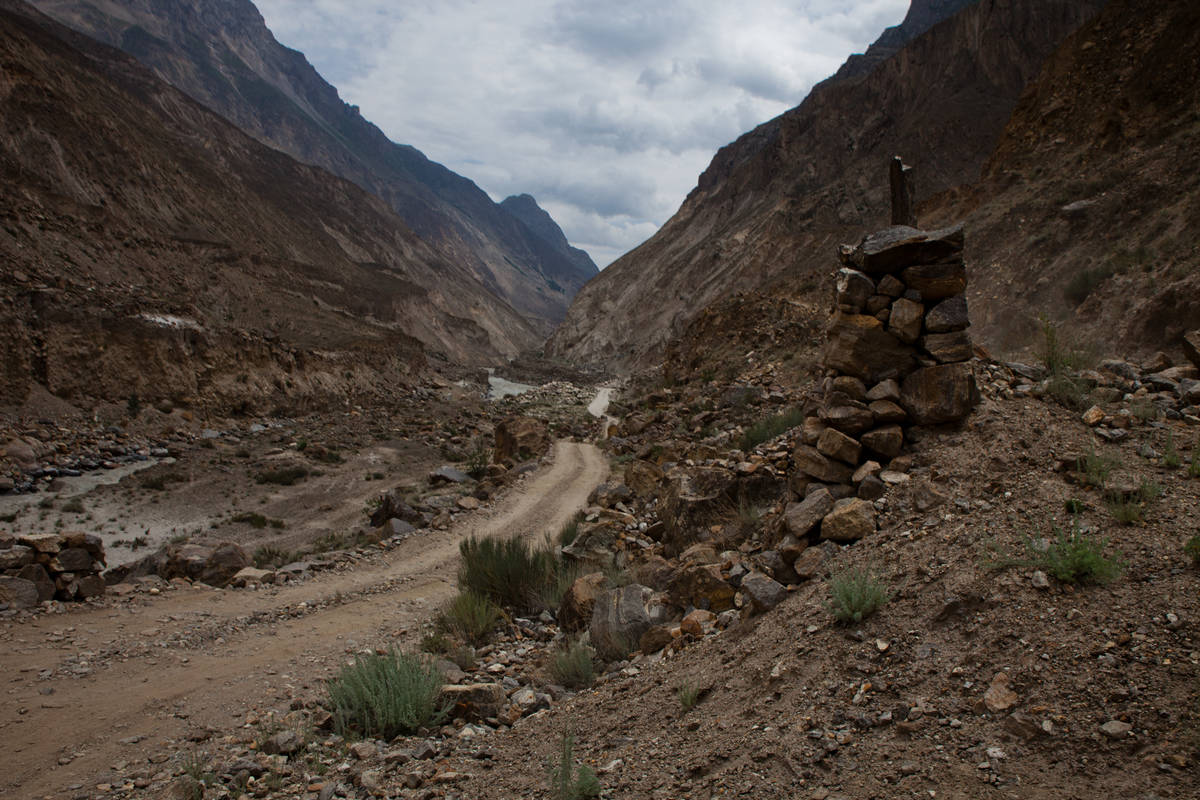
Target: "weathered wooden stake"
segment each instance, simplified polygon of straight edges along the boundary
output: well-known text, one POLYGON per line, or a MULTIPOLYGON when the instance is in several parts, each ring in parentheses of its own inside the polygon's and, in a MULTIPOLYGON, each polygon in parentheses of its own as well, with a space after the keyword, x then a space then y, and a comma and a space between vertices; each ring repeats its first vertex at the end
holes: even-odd
POLYGON ((892 160, 890 166, 891 212, 891 224, 917 227, 917 223, 915 211, 914 190, 912 176, 912 168, 903 164, 901 157, 895 156, 892 160))

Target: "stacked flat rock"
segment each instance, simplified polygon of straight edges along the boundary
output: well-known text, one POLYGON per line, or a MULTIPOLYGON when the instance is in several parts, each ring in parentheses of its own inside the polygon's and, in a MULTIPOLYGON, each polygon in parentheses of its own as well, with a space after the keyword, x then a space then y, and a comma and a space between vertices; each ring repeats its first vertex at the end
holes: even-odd
POLYGON ((67 532, 26 535, 16 538, 0 533, 0 606, 6 605, 10 608, 28 608, 47 600, 83 600, 105 594, 105 581, 99 574, 106 564, 102 541, 97 536, 80 532, 67 532))
POLYGON ((951 423, 963 419, 977 404, 980 396, 969 361, 973 356, 966 297, 966 271, 962 256, 964 239, 962 226, 928 232, 905 226, 894 226, 868 236, 856 247, 842 245, 836 287, 837 310, 830 324, 823 362, 828 371, 818 411, 803 422, 802 441, 794 455, 797 476, 792 488, 805 499, 788 507, 788 530, 796 537, 819 533, 821 539, 854 540, 874 530, 873 502, 885 491, 880 472, 903 451, 906 426, 951 423))

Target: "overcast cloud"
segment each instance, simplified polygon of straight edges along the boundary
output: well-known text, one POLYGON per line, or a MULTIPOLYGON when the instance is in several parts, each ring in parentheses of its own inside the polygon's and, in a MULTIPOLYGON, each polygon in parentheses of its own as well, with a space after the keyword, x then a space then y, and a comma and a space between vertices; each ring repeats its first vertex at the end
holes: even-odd
POLYGON ((861 52, 886 26, 900 23, 909 0, 752 0, 742 3, 714 0, 505 0, 255 0, 279 42, 304 52, 317 70, 393 140, 410 145, 477 183, 496 200, 526 191, 551 213, 574 245, 587 249, 601 267, 646 239, 675 212, 719 147, 800 102, 814 83, 832 74, 851 52, 861 52))

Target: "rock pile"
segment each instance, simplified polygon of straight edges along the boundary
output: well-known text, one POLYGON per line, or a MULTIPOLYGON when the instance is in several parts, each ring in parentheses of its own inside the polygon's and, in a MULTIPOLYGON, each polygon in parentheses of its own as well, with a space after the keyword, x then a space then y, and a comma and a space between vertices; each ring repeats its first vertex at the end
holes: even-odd
POLYGON ((14 609, 29 608, 48 600, 84 600, 104 594, 106 585, 100 574, 105 565, 104 545, 97 536, 80 532, 65 532, 28 535, 15 538, 0 533, 0 607, 7 606, 14 609))
POLYGON ((981 398, 969 360, 973 354, 966 298, 966 271, 962 256, 964 238, 961 226, 929 232, 906 226, 894 226, 867 236, 857 247, 843 246, 836 288, 837 311, 829 327, 823 362, 827 370, 820 398, 804 421, 800 446, 795 450, 792 489, 804 499, 787 507, 788 531, 796 538, 819 532, 820 538, 851 542, 875 530, 873 501, 882 496, 891 471, 884 467, 902 455, 906 425, 933 425, 961 421, 981 398))

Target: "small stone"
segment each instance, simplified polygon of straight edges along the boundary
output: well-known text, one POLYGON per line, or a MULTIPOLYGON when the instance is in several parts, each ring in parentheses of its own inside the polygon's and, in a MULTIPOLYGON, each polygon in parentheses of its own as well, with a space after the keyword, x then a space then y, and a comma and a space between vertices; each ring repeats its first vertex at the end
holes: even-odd
POLYGON ((703 609, 695 609, 687 614, 680 623, 681 632, 697 638, 703 637, 707 628, 715 625, 717 617, 713 612, 703 609))
POLYGON ((1050 588, 1050 584, 1046 575, 1042 570, 1036 570, 1031 577, 1031 584, 1036 589, 1045 590, 1050 588))
POLYGON ((994 713, 1005 711, 1013 707, 1018 701, 1018 696, 1010 687, 1010 678, 1004 671, 995 674, 983 698, 985 706, 994 713))
POLYGON ((1106 736, 1113 739, 1123 738, 1129 734, 1133 728, 1132 724, 1119 720, 1111 720, 1100 726, 1100 731, 1106 736))
POLYGON ((360 741, 352 744, 349 749, 352 755, 357 759, 366 761, 375 757, 378 752, 378 748, 373 742, 367 741, 360 741))
POLYGON ((303 748, 303 742, 300 736, 293 731, 286 730, 272 736, 262 745, 262 752, 271 755, 292 755, 303 748))
POLYGON ((1094 427, 1100 424, 1105 419, 1105 412, 1098 406, 1093 405, 1082 414, 1082 421, 1090 427, 1094 427))

